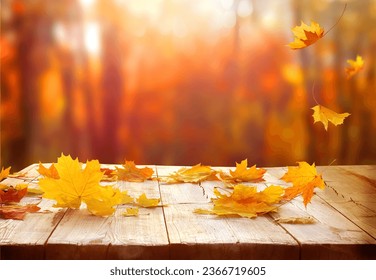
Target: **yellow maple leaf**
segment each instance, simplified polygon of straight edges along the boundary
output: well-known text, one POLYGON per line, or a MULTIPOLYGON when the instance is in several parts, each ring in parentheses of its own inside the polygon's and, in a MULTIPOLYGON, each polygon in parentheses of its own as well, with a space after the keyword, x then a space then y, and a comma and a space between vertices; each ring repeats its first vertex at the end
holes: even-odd
POLYGON ((350 65, 345 68, 347 79, 349 79, 356 74, 361 70, 362 70, 364 66, 364 62, 363 58, 359 55, 357 55, 356 60, 350 60, 352 59, 347 60, 347 63, 350 65))
POLYGON ((202 164, 198 164, 190 168, 186 168, 184 167, 173 173, 169 175, 165 178, 161 178, 161 181, 168 183, 197 183, 201 182, 205 180, 218 180, 218 178, 214 174, 218 173, 209 166, 201 165, 202 164))
POLYGON ((289 166, 287 172, 280 178, 286 182, 291 182, 292 186, 285 189, 285 193, 283 197, 286 200, 291 200, 301 194, 303 198, 303 202, 305 206, 309 203, 313 195, 314 188, 319 187, 317 188, 324 189, 325 187, 325 183, 322 178, 322 176, 318 174, 314 162, 311 166, 306 162, 298 162, 298 166, 289 166))
POLYGON ((55 166, 53 162, 49 168, 47 168, 40 163, 39 164, 39 168, 37 170, 40 174, 46 177, 57 179, 59 179, 59 175, 58 172, 55 167, 55 166))
POLYGON ((131 207, 133 208, 126 208, 126 213, 125 211, 122 215, 127 217, 134 216, 138 216, 139 210, 139 208, 135 207, 131 207))
POLYGON ((234 187, 233 192, 229 195, 222 194, 216 189, 213 191, 217 198, 213 198, 213 209, 208 210, 206 209, 197 209, 193 212, 201 214, 213 214, 221 216, 224 215, 232 215, 250 218, 253 218, 271 211, 274 211, 282 198, 284 191, 281 186, 270 186, 261 191, 257 191, 257 188, 240 184, 235 186, 234 187))
POLYGON ((74 209, 80 208, 81 202, 86 203, 88 210, 95 215, 106 216, 112 214, 115 210, 113 207, 121 202, 122 198, 120 191, 109 186, 104 187, 99 184, 103 174, 100 170, 100 163, 96 160, 88 161, 84 169, 82 169, 82 165, 77 159, 73 160, 70 155, 66 156, 62 155, 55 166, 59 175, 59 179, 49 178, 50 177, 43 178, 39 181, 39 185, 42 191, 44 191, 43 197, 45 198, 52 199, 56 201, 55 207, 68 207, 74 209))
POLYGON ((9 167, 5 169, 4 168, 3 166, 2 169, 0 173, 0 181, 9 176, 9 174, 11 167, 9 167))
POLYGON ((236 163, 236 167, 235 171, 230 170, 230 175, 220 172, 220 176, 221 180, 230 183, 251 182, 258 182, 263 181, 263 176, 266 171, 265 169, 260 168, 256 168, 256 165, 251 166, 253 167, 247 168, 248 163, 246 158, 245 160, 241 161, 241 163, 236 163))
POLYGON ((133 182, 142 182, 146 180, 150 179, 154 172, 151 168, 147 167, 141 168, 136 167, 135 163, 132 161, 126 161, 124 165, 122 166, 125 168, 120 168, 116 167, 116 172, 118 179, 119 180, 133 182))
POLYGON ((153 207, 157 207, 160 201, 160 199, 151 199, 147 198, 146 194, 144 193, 140 195, 136 202, 139 206, 147 208, 153 207))
POLYGON ((321 26, 317 23, 311 20, 311 25, 307 25, 302 20, 300 26, 295 26, 292 30, 293 33, 295 37, 293 42, 289 43, 290 48, 295 50, 304 48, 314 43, 318 40, 323 37, 324 33, 324 29, 320 27, 321 26))
POLYGON ((321 105, 317 105, 313 107, 310 109, 314 110, 313 116, 314 120, 314 123, 318 122, 322 122, 326 131, 328 128, 328 122, 330 122, 336 126, 342 124, 343 124, 345 118, 349 116, 350 114, 346 112, 347 113, 342 113, 340 114, 333 111, 321 105))

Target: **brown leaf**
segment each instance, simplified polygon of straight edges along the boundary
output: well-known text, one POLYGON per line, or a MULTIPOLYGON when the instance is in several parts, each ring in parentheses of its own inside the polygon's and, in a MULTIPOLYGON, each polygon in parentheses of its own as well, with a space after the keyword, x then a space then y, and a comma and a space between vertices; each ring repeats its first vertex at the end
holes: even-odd
POLYGON ((231 183, 236 184, 234 183, 248 182, 252 182, 254 183, 263 181, 263 176, 266 171, 265 169, 260 168, 256 168, 256 165, 251 166, 253 167, 247 168, 248 163, 246 158, 245 160, 244 159, 240 164, 236 162, 236 167, 235 171, 230 170, 230 175, 221 172, 220 175, 221 180, 227 183, 231 183))
POLYGON ((312 217, 288 217, 284 218, 279 218, 275 219, 275 222, 279 223, 296 224, 311 224, 315 223, 315 219, 312 217))
POLYGON ((186 168, 184 167, 173 173, 169 175, 165 178, 161 178, 161 181, 167 183, 173 184, 174 183, 198 183, 207 180, 218 180, 218 178, 214 175, 216 175, 216 171, 212 169, 211 168, 210 166, 206 166, 199 164, 196 165, 190 168, 186 168))
POLYGON ((28 184, 21 184, 17 185, 14 187, 0 184, 0 204, 15 203, 20 202, 20 201, 26 194, 28 190, 27 185, 28 184))
POLYGON ((261 191, 257 191, 258 188, 244 185, 236 185, 230 195, 221 194, 216 188, 213 193, 217 196, 213 200, 213 209, 209 210, 205 209, 197 209, 193 212, 200 214, 213 214, 221 216, 224 215, 233 215, 242 217, 253 218, 271 211, 275 210, 282 197, 284 191, 281 186, 270 186, 261 191))
POLYGON ((0 206, 0 218, 7 219, 23 220, 27 212, 31 213, 39 211, 41 209, 35 204, 30 204, 28 205, 23 206, 17 205, 6 205, 0 206))
POLYGON ((125 168, 117 168, 116 166, 116 174, 118 178, 118 180, 124 181, 135 182, 142 182, 146 180, 150 179, 154 172, 151 168, 147 167, 141 168, 136 167, 135 163, 132 161, 126 161, 124 165, 121 165, 125 168))

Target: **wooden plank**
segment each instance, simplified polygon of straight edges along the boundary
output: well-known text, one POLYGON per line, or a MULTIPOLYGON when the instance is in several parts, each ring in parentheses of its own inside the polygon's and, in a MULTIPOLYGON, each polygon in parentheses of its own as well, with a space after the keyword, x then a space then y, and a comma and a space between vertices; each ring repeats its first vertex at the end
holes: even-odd
MULTIPOLYGON (((273 218, 298 217, 313 217, 317 223, 304 225, 294 224, 281 224, 301 245, 301 259, 376 259, 376 243, 375 239, 365 232, 340 212, 336 210, 332 204, 318 197, 323 195, 324 191, 317 190, 317 196, 314 196, 310 204, 305 208, 301 198, 296 198, 289 203, 284 205, 279 209, 278 213, 272 214, 273 218)), ((276 182, 286 171, 286 168, 272 168, 268 170, 268 176, 275 176, 272 180, 276 182)))
MULTIPOLYGON (((299 256, 299 247, 296 241, 279 226, 272 222, 270 218, 266 217, 260 217, 256 219, 236 218, 221 218, 211 215, 201 215, 193 213, 194 209, 199 208, 207 208, 211 207, 209 203, 213 193, 214 186, 221 185, 219 182, 204 182, 199 185, 186 183, 184 184, 160 184, 161 195, 163 199, 163 203, 168 205, 164 208, 166 223, 171 246, 170 255, 172 259, 297 259, 299 256)), ((158 175, 164 176, 178 169, 180 167, 167 167, 157 166, 158 175)))
MULTIPOLYGON (((93 216, 86 209, 74 210, 69 210, 49 239, 46 248, 46 258, 52 259, 139 259, 168 258, 168 240, 164 222, 163 213, 161 207, 153 209, 141 209, 139 216, 134 218, 121 216, 124 211, 124 206, 119 206, 114 215, 106 218, 93 216)), ((144 191, 148 197, 156 198, 160 198, 158 184, 155 180, 142 183, 117 182, 117 186, 122 190, 128 190, 129 194, 136 197, 144 191)))
POLYGON ((376 239, 376 166, 332 166, 328 167, 318 167, 328 187, 326 189, 323 193, 318 193, 319 196, 329 203, 335 208, 374 238, 376 239))
MULTIPOLYGON (((52 208, 52 202, 33 197, 26 197, 22 199, 21 204, 36 203, 40 202, 38 206, 41 207, 41 211, 49 211, 46 213, 28 213, 24 220, 8 220, 0 219, 0 259, 43 259, 45 254, 44 245, 47 241, 48 238, 64 214, 65 210, 61 209, 52 208)), ((26 173, 29 181, 38 176, 38 174, 35 170, 37 165, 32 165, 19 172, 22 173, 26 173)), ((13 178, 8 178, 1 183, 10 184, 15 184, 24 183, 24 180, 13 178)))

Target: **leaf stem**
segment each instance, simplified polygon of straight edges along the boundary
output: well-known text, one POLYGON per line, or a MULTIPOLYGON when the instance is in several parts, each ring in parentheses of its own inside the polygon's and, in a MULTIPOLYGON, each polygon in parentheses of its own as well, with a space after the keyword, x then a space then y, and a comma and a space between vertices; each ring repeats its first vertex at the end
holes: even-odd
POLYGON ((347 5, 347 3, 345 3, 345 5, 341 14, 337 21, 328 31, 324 33, 322 37, 326 36, 340 21, 342 18, 345 12, 347 5))

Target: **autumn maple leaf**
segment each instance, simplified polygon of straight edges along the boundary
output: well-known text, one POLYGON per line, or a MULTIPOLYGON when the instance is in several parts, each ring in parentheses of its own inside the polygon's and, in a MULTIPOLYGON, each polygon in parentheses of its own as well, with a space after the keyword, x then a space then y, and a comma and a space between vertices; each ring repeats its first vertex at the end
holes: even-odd
POLYGON ((300 26, 295 26, 292 30, 293 33, 295 37, 293 42, 289 43, 288 45, 290 48, 295 50, 304 48, 314 43, 318 40, 323 37, 324 33, 324 29, 320 27, 321 26, 317 23, 311 20, 311 25, 307 25, 302 20, 300 26))
POLYGON ((229 196, 221 193, 216 189, 213 191, 217 198, 213 198, 213 209, 209 210, 203 209, 196 209, 194 213, 205 214, 213 214, 221 216, 226 215, 233 215, 250 218, 254 218, 260 214, 264 214, 271 211, 274 211, 282 198, 284 191, 281 186, 270 186, 261 191, 257 191, 258 188, 239 184, 239 185, 234 186, 233 191, 229 196))
POLYGON ((330 122, 336 126, 342 124, 343 124, 345 118, 349 116, 351 114, 347 113, 342 113, 340 114, 333 111, 321 105, 317 105, 311 108, 312 109, 314 110, 313 116, 314 120, 314 123, 318 122, 322 122, 326 131, 328 128, 328 122, 330 122))
POLYGON ((362 57, 358 55, 357 54, 356 60, 350 60, 352 59, 347 60, 347 62, 349 65, 349 66, 345 68, 347 79, 349 79, 363 69, 364 65, 364 61, 362 57))
POLYGON ((0 204, 13 203, 21 202, 19 201, 25 196, 28 191, 28 185, 26 184, 19 184, 14 187, 1 184, 0 185, 0 204))
POLYGON ((324 189, 325 187, 325 183, 322 178, 322 176, 318 174, 316 169, 315 164, 310 165, 306 162, 298 162, 298 167, 290 166, 289 165, 288 170, 281 179, 287 182, 291 182, 292 186, 285 189, 285 192, 283 198, 285 200, 291 200, 301 194, 303 198, 303 202, 305 206, 309 203, 313 195, 314 188, 319 187, 317 188, 324 189))
POLYGON ((138 182, 142 182, 146 180, 150 179, 154 172, 152 168, 146 167, 142 168, 138 168, 133 161, 126 161, 124 165, 121 165, 125 168, 117 168, 116 166, 116 172, 118 179, 119 180, 123 181, 138 182))
POLYGON ((216 172, 217 171, 213 170, 210 166, 200 165, 202 164, 198 164, 190 168, 182 168, 175 172, 169 175, 165 178, 161 178, 161 181, 168 183, 197 183, 201 182, 205 180, 217 180, 219 179, 215 176, 216 172))
POLYGON ((139 197, 136 201, 137 205, 147 208, 154 207, 158 206, 160 200, 159 198, 155 199, 153 199, 147 198, 146 194, 144 193, 139 196, 139 197))
POLYGON ((95 215, 107 216, 115 212, 113 207, 121 202, 122 196, 120 191, 109 186, 104 187, 99 184, 103 174, 100 170, 100 163, 96 160, 88 161, 84 169, 77 159, 73 160, 69 155, 64 157, 63 153, 55 166, 59 175, 59 179, 50 178, 48 177, 40 179, 39 183, 40 187, 44 193, 42 197, 55 200, 57 202, 55 207, 66 207, 74 209, 80 208, 81 202, 86 203, 88 210, 95 215))
POLYGON ((0 206, 0 218, 7 219, 23 220, 26 214, 27 213, 31 213, 39 211, 40 209, 41 208, 34 204, 23 205, 25 206, 17 205, 4 205, 0 206))
POLYGON ((5 169, 4 168, 3 166, 2 169, 0 173, 0 181, 9 176, 9 174, 11 167, 9 167, 5 169))
POLYGON ((46 177, 55 179, 59 179, 59 175, 57 170, 54 164, 52 163, 49 168, 47 168, 40 163, 39 164, 39 168, 37 170, 39 173, 40 174, 46 177))
POLYGON ((251 166, 253 167, 247 168, 248 163, 246 158, 245 160, 241 161, 241 163, 236 163, 236 167, 235 171, 230 170, 230 175, 221 172, 220 175, 221 180, 230 183, 251 182, 258 182, 263 181, 263 176, 266 171, 265 169, 260 168, 256 168, 256 165, 251 166))

